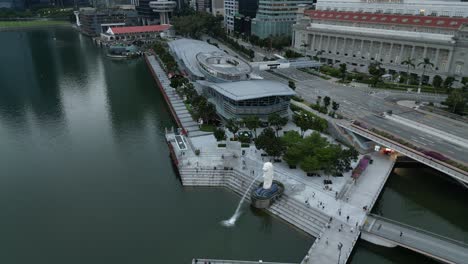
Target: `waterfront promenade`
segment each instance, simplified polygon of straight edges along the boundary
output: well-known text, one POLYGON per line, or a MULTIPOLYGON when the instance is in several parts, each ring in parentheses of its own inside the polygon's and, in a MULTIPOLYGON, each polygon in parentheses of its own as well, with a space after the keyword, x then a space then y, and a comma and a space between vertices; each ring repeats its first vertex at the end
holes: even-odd
MULTIPOLYGON (((376 152, 369 153, 374 161, 357 181, 350 179, 350 172, 345 173, 342 177, 331 177, 333 183, 324 187, 323 178, 306 176, 303 171, 289 168, 285 163, 275 163, 275 178, 285 184, 285 193, 282 199, 266 210, 316 238, 310 249, 305 254, 302 263, 346 263, 360 235, 361 229, 366 222, 367 216, 378 197, 386 181, 392 170, 396 156, 389 156, 376 152)), ((170 86, 167 77, 154 56, 147 56, 147 61, 158 83, 177 122, 188 134, 188 143, 187 149, 181 150, 177 145, 174 134, 167 134, 167 139, 171 147, 184 186, 202 186, 225 187, 242 196, 252 181, 261 174, 263 163, 267 161, 255 147, 242 148, 239 142, 226 142, 227 148, 218 148, 217 143, 213 136, 208 134, 199 134, 198 126, 193 120, 183 119, 188 112, 182 101, 170 86), (157 80, 161 77, 162 81, 157 80)), ((355 162, 352 167, 356 166, 355 162)))
MULTIPOLYGON (((330 177, 333 182, 331 189, 324 189, 323 177, 307 177, 303 171, 291 169, 284 163, 274 163, 275 178, 285 184, 285 196, 267 210, 282 219, 316 238, 310 249, 304 253, 303 263, 346 263, 360 234, 360 228, 365 222, 368 211, 376 200, 388 177, 394 165, 394 158, 380 153, 371 153, 374 162, 358 180, 348 187, 346 194, 342 199, 336 199, 336 193, 346 186, 351 173, 344 173, 344 177, 330 177), (329 218, 333 219, 328 227, 329 218), (338 250, 338 244, 343 246, 338 250), (362 208, 367 206, 368 210, 362 208)), ((239 142, 227 142, 228 148, 216 148, 216 142, 213 136, 203 136, 190 139, 195 149, 201 149, 200 155, 195 155, 190 149, 183 154, 175 148, 181 179, 184 186, 202 186, 225 187, 241 195, 245 192, 250 182, 260 173, 265 158, 261 156, 261 152, 253 147, 241 149, 239 142)), ((172 135, 168 135, 169 142, 176 144, 171 139, 172 135)))
POLYGON ((176 92, 174 88, 170 87, 170 81, 165 72, 154 55, 145 54, 145 59, 150 70, 154 78, 164 97, 173 117, 180 128, 184 130, 187 135, 191 137, 194 137, 211 134, 211 132, 205 132, 200 130, 198 125, 192 118, 183 101, 180 97, 176 92))

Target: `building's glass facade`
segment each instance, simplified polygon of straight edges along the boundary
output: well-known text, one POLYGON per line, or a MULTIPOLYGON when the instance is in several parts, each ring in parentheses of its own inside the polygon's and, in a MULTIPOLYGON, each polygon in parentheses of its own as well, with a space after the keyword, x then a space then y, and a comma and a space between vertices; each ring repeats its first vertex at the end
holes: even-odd
POLYGON ((234 19, 234 31, 240 34, 245 34, 243 35, 249 36, 251 33, 251 22, 253 18, 255 18, 258 8, 258 0, 239 0, 238 3, 238 15, 237 13, 234 19))
POLYGON ((282 116, 288 115, 288 110, 290 102, 290 96, 269 96, 245 100, 234 100, 219 93, 214 89, 210 87, 204 87, 204 95, 207 96, 208 100, 215 105, 219 115, 226 119, 232 119, 230 118, 240 119, 244 117, 253 115, 257 116, 262 120, 266 121, 269 115, 276 113, 282 116))
POLYGON ((259 6, 256 17, 252 21, 251 30, 253 35, 255 35, 261 38, 266 38, 272 36, 284 36, 282 35, 290 36, 292 33, 292 26, 296 20, 298 5, 312 5, 316 0, 259 0, 259 6))

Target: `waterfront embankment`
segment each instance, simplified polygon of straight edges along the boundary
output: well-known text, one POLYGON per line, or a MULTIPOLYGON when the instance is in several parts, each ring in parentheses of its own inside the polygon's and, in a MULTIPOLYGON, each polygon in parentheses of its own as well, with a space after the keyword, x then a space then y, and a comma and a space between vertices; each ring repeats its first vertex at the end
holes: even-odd
POLYGON ((14 31, 28 29, 44 28, 53 27, 72 27, 72 25, 69 21, 57 20, 29 20, 25 21, 0 21, 0 32, 3 31, 14 31))

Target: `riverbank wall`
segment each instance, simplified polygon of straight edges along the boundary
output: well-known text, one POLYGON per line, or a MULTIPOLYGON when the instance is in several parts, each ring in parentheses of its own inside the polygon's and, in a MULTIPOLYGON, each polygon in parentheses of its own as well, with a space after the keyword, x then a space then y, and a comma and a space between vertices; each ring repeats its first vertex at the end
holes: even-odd
POLYGON ((70 23, 65 22, 62 24, 63 23, 47 25, 42 24, 34 25, 14 26, 10 26, 4 27, 0 26, 0 32, 14 31, 25 30, 37 29, 52 28, 71 28, 74 26, 70 23))
POLYGON ((172 105, 170 100, 165 90, 163 85, 162 85, 149 60, 149 55, 145 53, 144 58, 146 63, 157 85, 160 90, 167 105, 173 118, 177 124, 179 128, 183 128, 182 124, 173 106, 172 105))

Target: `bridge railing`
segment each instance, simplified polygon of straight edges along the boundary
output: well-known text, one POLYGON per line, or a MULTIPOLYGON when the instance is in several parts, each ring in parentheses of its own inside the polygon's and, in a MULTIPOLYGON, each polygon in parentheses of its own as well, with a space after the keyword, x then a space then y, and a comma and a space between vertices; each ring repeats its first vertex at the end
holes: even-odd
POLYGON ((451 243, 456 244, 462 247, 464 247, 468 249, 468 244, 464 243, 464 242, 447 237, 416 227, 394 220, 383 217, 379 215, 371 214, 370 215, 370 216, 378 220, 379 220, 400 226, 404 227, 404 228, 428 235, 436 238, 442 240, 444 240, 451 243))
POLYGON ((376 201, 380 195, 381 192, 387 181, 387 179, 393 170, 394 169, 394 165, 396 161, 396 157, 394 160, 392 157, 392 163, 387 172, 386 173, 386 177, 384 181, 382 181, 380 185, 378 190, 374 196, 370 204, 369 205, 369 211, 372 209, 376 201))
POLYGON ((466 172, 449 164, 439 161, 435 159, 431 159, 427 158, 424 154, 407 147, 387 138, 381 136, 353 124, 345 124, 341 122, 339 125, 343 126, 343 127, 379 143, 391 148, 395 149, 404 154, 414 159, 427 164, 456 178, 464 182, 468 182, 468 172, 466 172))

